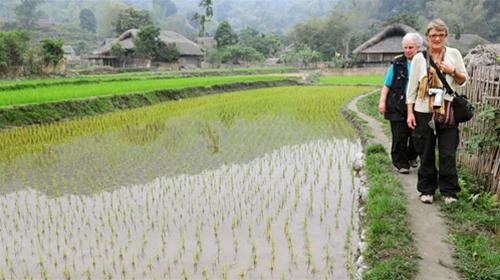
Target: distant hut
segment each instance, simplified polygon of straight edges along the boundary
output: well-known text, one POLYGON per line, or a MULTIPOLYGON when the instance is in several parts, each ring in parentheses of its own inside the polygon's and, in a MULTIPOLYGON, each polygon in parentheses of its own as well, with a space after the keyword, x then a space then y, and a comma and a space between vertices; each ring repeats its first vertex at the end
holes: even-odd
POLYGON ((71 45, 63 45, 63 48, 62 46, 64 53, 64 58, 68 61, 78 60, 79 58, 74 49, 71 45))
POLYGON ((359 56, 361 61, 361 66, 383 66, 388 64, 396 56, 403 53, 402 43, 402 38, 408 33, 417 31, 411 27, 403 24, 395 24, 388 26, 383 30, 355 49, 352 53, 359 56))
POLYGON ((215 37, 200 37, 196 39, 197 44, 201 46, 205 51, 211 49, 216 48, 217 46, 217 41, 213 38, 215 37))
MULTIPOLYGON (((134 58, 133 53, 135 48, 134 39, 139 31, 138 29, 130 29, 121 34, 118 38, 110 40, 105 40, 101 45, 98 50, 93 53, 93 55, 86 57, 96 65, 107 65, 115 67, 121 66, 142 67, 150 67, 151 61, 147 59, 134 58), (121 64, 117 57, 113 56, 111 53, 111 49, 114 43, 119 43, 125 52, 126 60, 125 65, 121 64)), ((167 44, 175 43, 176 47, 180 54, 180 57, 177 64, 179 68, 194 68, 200 66, 203 55, 201 48, 195 43, 174 31, 162 30, 159 36, 160 40, 167 44)))

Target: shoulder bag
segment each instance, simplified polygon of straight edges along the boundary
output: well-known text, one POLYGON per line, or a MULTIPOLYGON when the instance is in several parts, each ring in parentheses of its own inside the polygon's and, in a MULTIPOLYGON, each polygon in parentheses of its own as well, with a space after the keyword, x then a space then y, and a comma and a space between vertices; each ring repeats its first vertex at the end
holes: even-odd
MULTIPOLYGON (((469 121, 474 115, 475 109, 471 102, 467 98, 465 95, 460 95, 455 92, 450 86, 443 75, 430 56, 429 55, 431 65, 436 71, 436 73, 449 94, 453 95, 453 100, 451 103, 453 111, 453 115, 455 123, 460 123, 469 121)), ((427 56, 427 53, 424 53, 424 56, 427 56)))

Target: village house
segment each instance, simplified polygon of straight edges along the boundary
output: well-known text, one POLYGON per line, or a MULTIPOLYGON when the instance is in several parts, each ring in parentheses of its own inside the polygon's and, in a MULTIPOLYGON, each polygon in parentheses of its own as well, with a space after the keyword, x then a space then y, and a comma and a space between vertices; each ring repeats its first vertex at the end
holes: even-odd
POLYGON ((402 43, 402 38, 408 33, 417 31, 411 27, 403 24, 394 24, 387 27, 364 43, 353 50, 353 54, 359 55, 361 61, 359 66, 387 66, 394 58, 396 56, 403 53, 402 43))
POLYGON ((92 65, 119 67, 151 67, 152 63, 158 66, 166 66, 172 68, 182 69, 187 68, 195 68, 200 67, 203 56, 203 52, 200 46, 180 34, 173 31, 163 30, 160 33, 159 37, 164 43, 169 44, 174 43, 181 56, 176 63, 172 63, 168 65, 164 63, 156 63, 148 59, 136 58, 132 56, 128 56, 125 60, 121 61, 116 57, 111 54, 111 49, 114 43, 118 43, 126 53, 132 53, 135 47, 134 43, 134 39, 139 31, 138 29, 130 29, 121 34, 118 38, 112 39, 106 39, 96 51, 92 55, 85 57, 90 61, 92 65))
MULTIPOLYGON (((387 66, 394 57, 403 53, 402 44, 401 45, 402 39, 408 32, 417 32, 416 30, 409 26, 402 24, 394 24, 389 26, 356 48, 352 53, 359 56, 360 60, 360 64, 357 66, 367 66, 372 67, 383 66, 387 66)), ((447 38, 447 46, 456 48, 464 55, 470 50, 480 44, 487 44, 490 42, 476 34, 461 34, 461 36, 456 36, 453 34, 449 34, 447 38)), ((424 45, 426 45, 425 36, 421 34, 421 35, 424 40, 424 45)))

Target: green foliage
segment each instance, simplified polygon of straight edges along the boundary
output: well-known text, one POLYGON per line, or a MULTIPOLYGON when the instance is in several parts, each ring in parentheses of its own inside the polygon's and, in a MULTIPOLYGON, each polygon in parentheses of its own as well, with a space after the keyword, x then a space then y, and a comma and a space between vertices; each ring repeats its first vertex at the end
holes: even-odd
POLYGON ((237 36, 233 31, 229 22, 225 21, 222 21, 218 26, 216 30, 214 38, 217 42, 217 47, 220 48, 235 44, 237 41, 237 36))
POLYGON ((239 36, 239 43, 242 45, 254 48, 261 53, 266 57, 271 57, 277 55, 278 51, 282 49, 282 39, 277 35, 273 33, 261 33, 250 27, 248 27, 240 31, 239 36))
POLYGON ((26 32, 18 31, 12 31, 8 32, 0 32, 0 74, 6 74, 9 72, 15 73, 21 68, 26 65, 29 55, 30 50, 29 47, 29 37, 26 32))
POLYGON ((46 65, 50 64, 55 65, 63 58, 64 54, 63 45, 63 41, 60 39, 50 40, 52 39, 46 39, 41 42, 41 55, 43 60, 46 65))
POLYGON ((497 106, 487 105, 477 115, 475 119, 476 121, 481 123, 482 130, 483 132, 474 134, 472 137, 465 142, 466 148, 469 152, 482 152, 487 151, 492 148, 499 147, 500 145, 499 134, 500 136, 500 110, 497 106))
POLYGON ((414 29, 419 30, 421 26, 419 22, 419 16, 414 13, 405 13, 407 12, 403 13, 396 14, 388 18, 384 21, 384 26, 386 26, 398 23, 407 25, 414 28, 414 29))
POLYGON ((194 13, 191 19, 192 21, 196 22, 199 28, 199 35, 200 37, 205 36, 205 26, 206 22, 210 20, 212 18, 213 14, 213 0, 200 0, 199 6, 204 9, 204 13, 202 14, 198 13, 194 13))
POLYGON ((113 43, 111 47, 111 54, 119 59, 123 59, 125 55, 125 51, 119 43, 113 43))
POLYGON ((159 39, 160 33, 160 28, 156 27, 152 25, 148 25, 142 28, 141 28, 137 35, 134 39, 135 51, 136 55, 152 59, 156 56, 159 46, 162 42, 160 38, 159 39))
POLYGON ((27 29, 33 28, 35 25, 37 20, 41 17, 42 13, 37 10, 38 6, 44 2, 44 0, 21 0, 21 3, 15 7, 15 11, 16 17, 19 27, 27 29))
POLYGON ((498 230, 500 226, 500 206, 495 195, 485 192, 485 185, 482 181, 468 173, 466 170, 461 169, 459 172, 459 180, 462 190, 459 194, 459 201, 451 205, 442 205, 442 209, 450 221, 451 233, 451 240, 455 248, 454 252, 457 259, 456 263, 459 269, 464 275, 466 279, 498 279, 500 276, 500 271, 497 269, 500 262, 500 238, 498 235, 498 230))
POLYGON ((97 22, 94 14, 91 9, 85 8, 80 11, 80 17, 79 15, 80 21, 80 27, 89 31, 89 32, 96 33, 97 27, 97 22))
POLYGON ((285 63, 290 64, 295 64, 304 67, 308 67, 312 64, 321 61, 322 55, 320 52, 311 49, 307 46, 304 46, 304 47, 298 50, 290 51, 282 53, 281 58, 285 63))
POLYGON ((162 41, 159 45, 157 53, 155 55, 154 59, 155 61, 166 62, 174 62, 178 60, 180 56, 180 53, 175 43, 170 43, 166 44, 162 41))
POLYGON ((489 32, 490 28, 486 17, 487 12, 483 7, 484 0, 429 0, 426 4, 428 15, 433 18, 442 18, 447 24, 450 29, 450 33, 458 32, 463 33, 469 33, 478 34, 485 37, 489 37, 489 32), (458 25, 459 30, 455 29, 458 25), (463 30, 461 27, 463 24, 463 30))
POLYGON ((160 39, 160 28, 150 25, 140 29, 135 39, 134 37, 135 51, 136 55, 152 59, 154 61, 168 62, 172 62, 176 61, 180 56, 180 54, 175 44, 176 43, 167 44, 160 39))
POLYGON ((149 12, 145 11, 140 11, 135 9, 131 7, 126 9, 119 12, 115 28, 116 34, 120 34, 130 29, 139 29, 149 25, 153 24, 152 20, 149 14, 149 12))
POLYGON ((205 61, 211 64, 213 68, 214 67, 218 67, 222 61, 222 54, 223 50, 214 49, 213 47, 213 49, 209 49, 206 53, 205 57, 205 61))
POLYGON ((311 19, 305 23, 297 24, 289 35, 292 41, 297 45, 299 49, 309 49, 320 53, 323 60, 330 60, 334 58, 337 52, 347 57, 345 43, 349 44, 350 39, 349 35, 350 31, 349 20, 346 16, 336 12, 332 12, 326 19, 319 19, 315 18, 311 19))
POLYGON ((229 63, 238 64, 248 62, 253 62, 265 60, 264 59, 263 55, 256 50, 252 48, 239 45, 232 45, 225 47, 222 53, 221 60, 224 63, 229 63))

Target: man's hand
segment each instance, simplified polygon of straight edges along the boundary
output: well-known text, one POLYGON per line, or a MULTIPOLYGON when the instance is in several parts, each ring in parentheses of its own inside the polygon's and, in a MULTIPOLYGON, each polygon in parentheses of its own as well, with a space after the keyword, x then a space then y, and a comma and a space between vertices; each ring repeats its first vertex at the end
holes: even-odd
POLYGON ((378 108, 378 112, 381 114, 384 114, 386 110, 386 104, 385 100, 382 100, 382 98, 379 102, 378 108))
POLYGON ((414 112, 408 112, 407 121, 407 125, 410 129, 414 130, 416 126, 416 122, 415 117, 413 113, 414 112))

